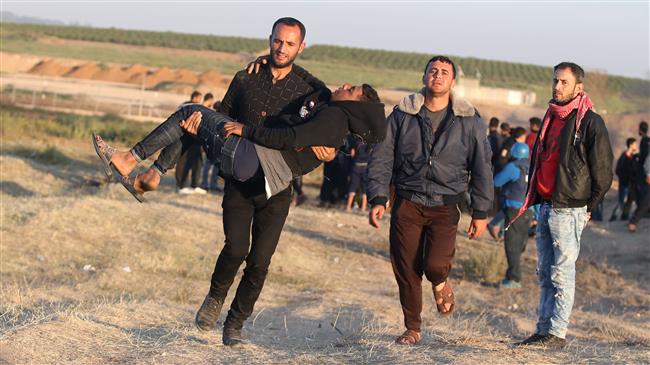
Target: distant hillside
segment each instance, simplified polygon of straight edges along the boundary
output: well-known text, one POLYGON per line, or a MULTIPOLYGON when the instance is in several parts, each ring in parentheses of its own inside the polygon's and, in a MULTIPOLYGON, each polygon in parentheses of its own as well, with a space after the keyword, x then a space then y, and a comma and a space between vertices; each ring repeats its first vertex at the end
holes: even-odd
POLYGON ((0 18, 2 22, 15 23, 39 24, 52 25, 65 25, 65 23, 60 21, 26 16, 17 15, 10 12, 0 11, 0 18))
MULTIPOLYGON (((206 50, 223 52, 256 54, 265 50, 268 40, 262 39, 192 34, 169 32, 160 32, 74 26, 46 25, 2 23, 2 38, 9 40, 13 39, 34 40, 44 36, 66 39, 143 46, 151 46, 197 50, 206 50)), ((410 72, 409 80, 414 73, 419 73, 431 54, 414 53, 354 48, 326 45, 312 45, 301 55, 301 62, 317 67, 311 70, 328 82, 340 82, 341 75, 346 75, 348 81, 354 81, 361 76, 371 80, 366 73, 377 74, 377 69, 392 75, 401 72, 410 72), (321 74, 317 74, 317 70, 324 70, 321 74)), ((551 67, 474 58, 451 56, 467 76, 480 77, 482 85, 496 87, 530 90, 537 92, 540 105, 544 103, 550 93, 551 67)), ((600 107, 616 113, 646 111, 650 109, 650 81, 640 79, 589 72, 587 78, 587 89, 600 107)), ((401 88, 412 83, 400 80, 391 86, 401 88)), ((383 87, 391 87, 383 83, 383 87)))
POLYGON ((151 46, 218 51, 231 53, 246 52, 254 53, 264 49, 268 44, 268 40, 239 37, 232 37, 166 32, 161 32, 134 30, 128 30, 112 28, 98 28, 79 26, 4 23, 2 32, 19 36, 34 37, 46 35, 59 38, 100 42, 107 42, 143 46, 151 46))

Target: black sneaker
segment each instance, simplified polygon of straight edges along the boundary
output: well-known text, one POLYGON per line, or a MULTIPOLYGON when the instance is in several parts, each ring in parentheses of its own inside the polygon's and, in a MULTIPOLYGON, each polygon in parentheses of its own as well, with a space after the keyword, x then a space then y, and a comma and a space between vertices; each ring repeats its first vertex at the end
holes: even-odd
POLYGON ((198 328, 203 331, 209 331, 215 328, 218 319, 223 305, 224 301, 223 299, 219 300, 207 295, 202 304, 196 315, 195 319, 195 323, 198 328))
POLYGON ((539 343, 545 336, 546 335, 541 335, 536 333, 522 341, 512 344, 515 346, 523 346, 535 344, 539 343))
POLYGON ((547 334, 540 339, 538 343, 543 346, 547 348, 560 349, 564 348, 566 345, 566 340, 551 334, 547 334))

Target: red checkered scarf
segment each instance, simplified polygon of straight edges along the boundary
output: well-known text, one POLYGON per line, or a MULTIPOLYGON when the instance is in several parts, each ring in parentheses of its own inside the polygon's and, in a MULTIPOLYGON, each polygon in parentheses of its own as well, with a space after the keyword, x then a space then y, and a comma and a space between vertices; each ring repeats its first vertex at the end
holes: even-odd
POLYGON ((551 100, 549 103, 549 107, 546 112, 543 121, 542 126, 539 133, 536 152, 531 162, 531 166, 535 167, 532 173, 527 194, 524 202, 517 215, 508 225, 509 226, 525 212, 532 204, 536 198, 536 180, 537 176, 536 172, 540 155, 544 145, 544 140, 547 130, 552 118, 556 118, 564 120, 575 110, 577 109, 574 138, 577 138, 582 121, 587 111, 593 108, 593 104, 588 95, 583 91, 578 94, 574 99, 567 104, 563 105, 556 104, 551 100))

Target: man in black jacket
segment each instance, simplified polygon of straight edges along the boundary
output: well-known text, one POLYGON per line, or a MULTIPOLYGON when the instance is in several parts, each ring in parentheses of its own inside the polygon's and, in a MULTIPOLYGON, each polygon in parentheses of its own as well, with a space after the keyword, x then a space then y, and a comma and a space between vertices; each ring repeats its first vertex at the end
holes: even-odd
POLYGON ((368 197, 372 207, 369 218, 370 225, 379 228, 378 220, 384 216, 389 195, 389 183, 395 186, 397 199, 392 204, 390 228, 390 255, 394 273, 398 284, 406 331, 395 340, 399 344, 412 345, 418 343, 421 337, 422 290, 421 285, 423 272, 432 284, 437 310, 443 315, 450 315, 454 309, 454 297, 448 278, 455 249, 457 227, 461 214, 458 206, 468 188, 471 196, 472 220, 467 232, 470 238, 477 238, 484 232, 487 222, 487 211, 492 207, 493 189, 491 163, 491 149, 486 133, 486 126, 476 110, 470 103, 451 93, 455 83, 456 67, 448 57, 436 56, 427 62, 422 79, 424 89, 403 99, 387 119, 386 139, 374 147, 368 166, 368 197))
MULTIPOLYGON (((289 209, 291 194, 290 187, 267 200, 264 181, 260 173, 260 178, 245 182, 226 181, 222 205, 225 245, 218 258, 213 273, 209 292, 196 316, 196 325, 203 330, 212 330, 215 326, 224 300, 241 264, 246 261, 244 272, 224 324, 223 342, 226 346, 242 343, 241 329, 245 320, 251 315, 254 305, 260 294, 289 209)), ((292 18, 282 18, 274 23, 270 38, 270 65, 261 68, 259 73, 249 74, 245 71, 238 72, 233 79, 222 101, 220 111, 232 118, 256 126, 261 126, 267 118, 283 113, 294 114, 303 106, 304 97, 319 88, 327 89, 321 81, 310 84, 297 75, 293 62, 304 48, 305 29, 303 24, 292 18)))
POLYGON ((643 169, 643 165, 647 156, 648 156, 650 149, 650 138, 648 135, 648 123, 645 121, 640 121, 638 131, 639 136, 638 147, 639 151, 638 156, 638 170, 636 176, 635 195, 637 207, 642 205, 642 202, 648 193, 648 186, 645 180, 645 172, 643 169))
POLYGON ((534 334, 516 345, 543 345, 554 348, 564 347, 575 293, 575 263, 579 254, 581 234, 589 219, 590 213, 602 200, 611 185, 613 176, 612 167, 613 156, 607 129, 602 118, 592 110, 593 104, 583 89, 584 70, 575 63, 563 62, 554 67, 553 96, 543 121, 532 155, 526 200, 520 211, 518 217, 534 204, 542 204, 537 229, 538 278, 540 285, 540 298, 536 330, 534 334))
POLYGON ((626 141, 626 150, 622 152, 616 164, 615 172, 618 178, 618 195, 617 204, 612 212, 610 219, 611 222, 617 219, 619 210, 621 211, 621 220, 628 220, 633 198, 635 194, 633 193, 636 183, 639 163, 637 151, 637 142, 635 138, 628 138, 626 141))

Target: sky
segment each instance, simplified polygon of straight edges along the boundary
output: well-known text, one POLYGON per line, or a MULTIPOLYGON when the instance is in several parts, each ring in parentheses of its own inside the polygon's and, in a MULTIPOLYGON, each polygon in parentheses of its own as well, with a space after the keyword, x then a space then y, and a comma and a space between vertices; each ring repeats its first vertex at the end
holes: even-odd
POLYGON ((650 79, 650 1, 535 1, 448 1, 444 2, 424 1, 285 1, 226 2, 204 1, 92 1, 2 0, 0 9, 17 15, 37 17, 92 26, 266 38, 274 21, 279 17, 292 16, 302 21, 307 27, 307 44, 325 44, 481 58, 552 66, 562 61, 574 61, 589 70, 605 71, 611 74, 650 79))

